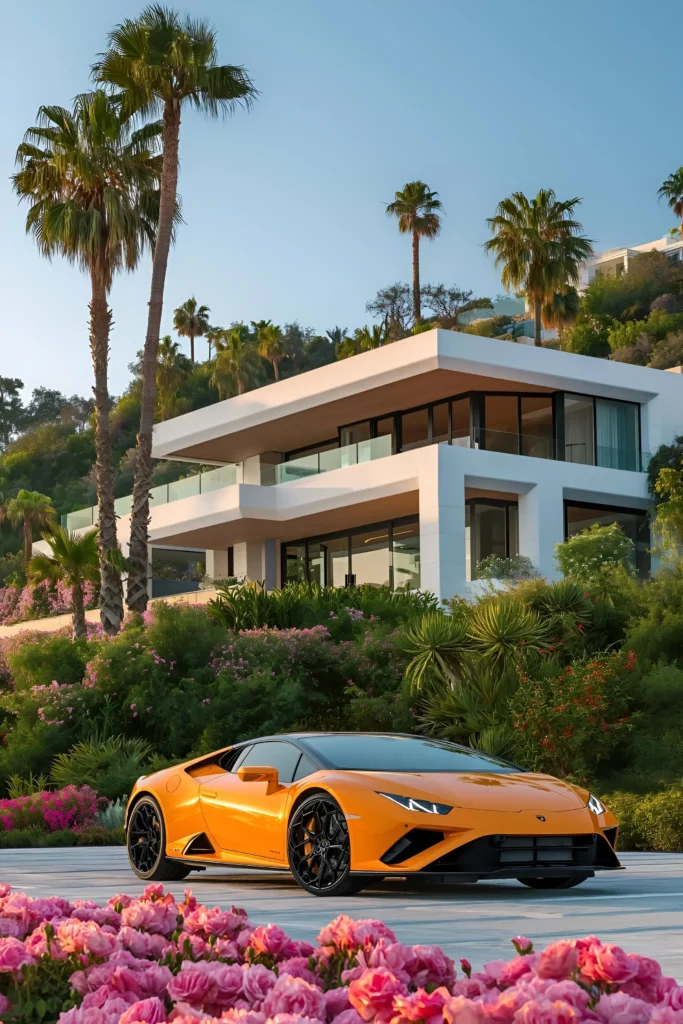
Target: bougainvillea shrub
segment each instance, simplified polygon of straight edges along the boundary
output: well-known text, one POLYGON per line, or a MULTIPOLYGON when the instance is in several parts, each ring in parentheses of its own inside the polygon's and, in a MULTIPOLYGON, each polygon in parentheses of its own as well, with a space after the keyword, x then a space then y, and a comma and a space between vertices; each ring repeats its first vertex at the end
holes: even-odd
POLYGON ((58 790, 44 790, 28 795, 5 799, 0 799, 0 829, 6 831, 36 827, 48 832, 54 832, 94 823, 98 809, 104 802, 91 787, 85 786, 78 787, 70 785, 58 790))
POLYGON ((188 889, 181 904, 160 885, 149 885, 140 898, 118 894, 104 906, 85 900, 35 899, 0 885, 0 1010, 5 1020, 68 1024, 197 1024, 221 1020, 236 1024, 479 1024, 571 1024, 585 1020, 603 1024, 683 1024, 683 988, 647 956, 629 953, 595 937, 556 941, 539 953, 524 935, 512 939, 517 954, 508 961, 494 960, 475 972, 465 958, 457 966, 437 945, 403 945, 384 922, 340 916, 321 930, 314 943, 293 940, 276 925, 256 926, 242 908, 212 909, 198 903, 188 889))

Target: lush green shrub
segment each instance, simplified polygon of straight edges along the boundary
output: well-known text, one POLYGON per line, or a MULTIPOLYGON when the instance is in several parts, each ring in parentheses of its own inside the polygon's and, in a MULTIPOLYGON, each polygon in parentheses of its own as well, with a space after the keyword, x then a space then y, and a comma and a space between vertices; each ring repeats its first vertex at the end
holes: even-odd
POLYGON ((603 654, 591 659, 568 666, 559 673, 548 673, 540 678, 523 677, 510 702, 511 722, 515 737, 516 759, 526 767, 560 776, 570 776, 581 781, 593 779, 621 738, 623 731, 631 727, 630 709, 633 702, 633 682, 631 677, 636 665, 635 656, 631 654, 603 654))
POLYGON ((564 342, 566 350, 575 353, 600 358, 607 356, 610 351, 608 336, 609 319, 596 316, 581 316, 574 326, 567 332, 564 342))
POLYGON ((619 820, 620 824, 618 847, 626 850, 630 849, 666 852, 678 852, 683 850, 683 789, 676 787, 660 793, 652 793, 644 795, 617 792, 609 794, 604 797, 605 802, 619 820))
POLYGON ((615 351, 628 346, 633 346, 642 334, 646 335, 652 342, 661 342, 670 333, 680 331, 683 327, 683 313, 668 313, 660 309, 652 311, 644 320, 633 320, 622 323, 615 322, 608 331, 608 339, 611 350, 615 351))
POLYGON ((46 848, 61 847, 125 845, 125 833, 124 828, 108 829, 98 825, 83 826, 80 830, 62 830, 50 833, 45 833, 40 829, 34 828, 0 831, 0 849, 21 848, 46 848))
POLYGON ((595 524, 569 538, 565 541, 555 545, 555 555, 557 563, 565 577, 572 577, 590 583, 597 583, 603 575, 606 569, 621 567, 625 570, 632 570, 634 562, 634 544, 624 533, 619 524, 614 523, 604 526, 595 524))
POLYGON ((512 580, 516 581, 530 579, 537 577, 538 573, 530 559, 523 555, 516 555, 506 558, 491 554, 477 563, 476 572, 477 578, 491 579, 512 580))
POLYGON ((88 785, 108 799, 114 799, 129 794, 136 780, 144 771, 152 750, 151 745, 139 738, 127 738, 122 736, 102 737, 96 735, 91 738, 75 744, 68 752, 58 755, 53 762, 51 773, 52 782, 60 787, 72 785, 88 785))

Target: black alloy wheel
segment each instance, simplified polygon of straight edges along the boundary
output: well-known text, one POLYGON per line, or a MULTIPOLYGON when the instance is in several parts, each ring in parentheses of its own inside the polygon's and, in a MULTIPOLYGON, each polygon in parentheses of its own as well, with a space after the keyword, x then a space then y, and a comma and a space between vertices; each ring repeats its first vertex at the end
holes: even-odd
POLYGON ((586 880, 588 876, 584 875, 573 875, 575 876, 557 877, 540 877, 522 878, 516 879, 521 883, 529 887, 536 889, 568 889, 579 885, 586 880))
POLYGON ((308 892, 317 896, 350 895, 360 891, 364 883, 363 877, 353 877, 350 873, 351 850, 347 823, 341 807, 329 794, 316 793, 302 802, 296 809, 290 821, 288 833, 288 855, 290 867, 297 883, 308 892))
POLYGON ((164 881, 181 880, 192 870, 185 865, 167 858, 164 852, 166 842, 163 815, 155 799, 147 796, 140 799, 131 810, 127 828, 127 849, 130 863, 135 873, 144 880, 164 881))

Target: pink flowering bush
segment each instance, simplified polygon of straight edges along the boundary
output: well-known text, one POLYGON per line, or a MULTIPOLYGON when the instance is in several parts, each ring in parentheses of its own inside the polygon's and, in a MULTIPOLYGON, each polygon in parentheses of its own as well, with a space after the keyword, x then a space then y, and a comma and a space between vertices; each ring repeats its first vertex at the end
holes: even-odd
MULTIPOLYGON (((5 625, 15 624, 24 621, 71 612, 71 596, 70 589, 62 580, 56 583, 49 581, 43 581, 22 587, 10 585, 0 589, 0 624, 5 625)), ((88 580, 83 585, 84 602, 86 609, 97 607, 98 598, 97 586, 88 580)))
POLYGON ((517 953, 510 961, 490 961, 477 973, 465 959, 457 966, 438 946, 404 946, 382 921, 338 917, 321 931, 314 944, 294 940, 275 925, 255 926, 245 910, 210 908, 199 904, 188 889, 180 903, 160 885, 148 885, 141 897, 114 895, 105 906, 84 900, 35 899, 0 884, 0 1013, 28 1024, 201 1024, 420 1024, 579 1024, 683 1024, 683 986, 663 975, 658 962, 591 937, 555 942, 537 954, 530 940, 520 935, 512 940, 517 953))
POLYGON ((103 802, 94 790, 88 786, 77 787, 70 785, 58 790, 44 790, 25 796, 16 797, 12 799, 0 799, 0 832, 38 827, 48 833, 93 824, 98 810, 103 802))

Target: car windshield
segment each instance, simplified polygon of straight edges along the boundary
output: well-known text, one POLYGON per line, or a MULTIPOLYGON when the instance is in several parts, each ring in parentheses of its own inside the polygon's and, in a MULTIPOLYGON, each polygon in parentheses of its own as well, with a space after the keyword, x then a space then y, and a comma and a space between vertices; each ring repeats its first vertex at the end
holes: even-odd
POLYGON ((442 741, 395 735, 342 734, 338 735, 305 736, 305 742, 334 768, 348 770, 415 773, 439 772, 486 773, 506 774, 522 770, 505 761, 442 741))

